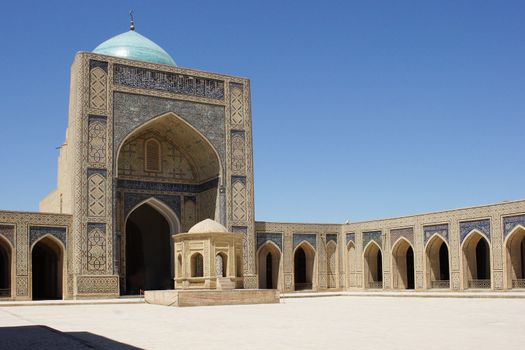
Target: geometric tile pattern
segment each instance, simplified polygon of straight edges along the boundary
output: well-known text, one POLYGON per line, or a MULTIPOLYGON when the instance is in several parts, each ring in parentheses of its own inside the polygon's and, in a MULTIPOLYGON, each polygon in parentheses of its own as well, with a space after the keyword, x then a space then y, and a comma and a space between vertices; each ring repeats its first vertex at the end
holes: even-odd
POLYGON ((424 235, 424 241, 425 245, 432 236, 437 233, 438 234, 442 236, 444 240, 448 242, 449 236, 449 231, 448 224, 442 224, 438 225, 433 225, 425 226, 423 227, 424 235))
POLYGON ((316 240, 317 234, 313 233, 294 233, 293 236, 293 244, 294 250, 301 242, 306 241, 309 243, 316 249, 316 240))
POLYGON ((67 238, 67 229, 64 227, 49 227, 35 226, 31 226, 29 232, 30 239, 29 246, 32 246, 34 242, 35 242, 41 237, 45 235, 49 234, 53 236, 58 239, 66 246, 67 238))
POLYGON ((477 230, 486 235, 489 240, 491 239, 491 227, 489 218, 482 220, 478 220, 472 221, 460 222, 460 242, 462 242, 469 233, 473 230, 477 230))
POLYGON ((363 232, 363 247, 366 247, 369 242, 372 241, 376 242, 379 246, 381 249, 382 245, 382 231, 371 231, 369 232, 363 232))
POLYGON ((257 249, 258 249, 264 244, 268 241, 270 241, 276 244, 282 252, 283 247, 282 246, 282 234, 280 233, 261 232, 257 232, 257 249))
POLYGON ((515 216, 505 217, 503 218, 504 234, 504 238, 506 238, 509 233, 517 226, 520 225, 524 227, 525 227, 525 215, 519 215, 515 216))

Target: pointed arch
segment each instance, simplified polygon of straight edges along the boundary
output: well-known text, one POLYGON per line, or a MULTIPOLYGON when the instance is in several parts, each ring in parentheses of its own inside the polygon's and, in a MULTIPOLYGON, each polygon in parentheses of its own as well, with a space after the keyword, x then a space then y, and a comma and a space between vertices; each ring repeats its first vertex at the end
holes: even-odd
POLYGON ((52 299, 63 299, 63 290, 65 271, 64 257, 65 253, 65 246, 61 241, 51 234, 46 234, 36 240, 31 246, 31 295, 33 300, 52 299))
POLYGON ((315 272, 315 264, 316 252, 314 247, 307 241, 303 239, 297 246, 294 250, 294 290, 310 290, 314 288, 315 272))
POLYGON ((7 298, 12 296, 13 276, 13 272, 15 267, 14 263, 13 254, 13 247, 7 238, 0 234, 0 298, 7 298))
POLYGON ((171 234, 173 234, 181 232, 181 223, 179 218, 177 214, 166 204, 162 201, 153 196, 144 200, 133 206, 126 216, 125 221, 126 222, 133 212, 137 209, 145 204, 149 205, 158 211, 167 221, 169 223, 171 234))
POLYGON ((491 289, 491 248, 490 241, 487 236, 475 228, 466 235, 461 245, 462 256, 463 284, 463 288, 486 289, 491 289))
POLYGON ((327 267, 326 265, 327 277, 327 288, 337 288, 338 274, 337 244, 333 241, 329 241, 326 245, 326 261, 327 267))
POLYGON ((404 237, 399 237, 393 245, 392 248, 392 265, 392 283, 394 289, 415 289, 414 252, 411 242, 404 237))
POLYGON ((175 260, 171 236, 179 232, 181 228, 180 220, 176 214, 168 205, 154 197, 150 197, 140 202, 131 209, 124 220, 124 233, 121 237, 121 259, 122 293, 129 295, 139 295, 143 290, 162 289, 172 289, 175 276, 175 260))
POLYGON ((349 241, 347 244, 346 248, 347 272, 347 281, 348 285, 347 285, 349 288, 356 287, 357 283, 356 282, 356 270, 357 256, 356 249, 355 245, 353 241, 349 241))
POLYGON ((504 258, 506 278, 506 287, 509 289, 525 289, 525 227, 522 225, 516 225, 509 233, 505 239, 504 244, 504 258))
MULTIPOLYGON (((170 112, 161 114, 150 119, 137 126, 128 133, 120 142, 116 148, 115 164, 119 165, 123 146, 130 140, 145 131, 159 123, 165 121, 170 123, 177 127, 176 129, 181 129, 190 131, 186 133, 195 142, 191 142, 197 146, 200 150, 198 159, 192 159, 196 162, 211 165, 217 169, 216 177, 218 177, 220 185, 223 185, 224 177, 224 170, 220 155, 216 148, 209 139, 205 136, 196 128, 183 118, 173 112, 170 112)), ((118 165, 115 170, 115 176, 120 177, 119 169, 118 165)))
POLYGON ((365 289, 383 289, 383 256, 381 247, 374 241, 372 239, 365 247, 363 254, 364 270, 363 268, 364 277, 363 275, 364 285, 365 289))
POLYGON ((268 240, 262 244, 257 251, 258 282, 260 289, 280 289, 281 275, 281 256, 282 254, 278 246, 272 240, 268 240))
POLYGON ((450 289, 450 252, 448 244, 444 237, 438 233, 434 233, 429 239, 425 247, 425 262, 426 280, 427 288, 438 289, 450 289))

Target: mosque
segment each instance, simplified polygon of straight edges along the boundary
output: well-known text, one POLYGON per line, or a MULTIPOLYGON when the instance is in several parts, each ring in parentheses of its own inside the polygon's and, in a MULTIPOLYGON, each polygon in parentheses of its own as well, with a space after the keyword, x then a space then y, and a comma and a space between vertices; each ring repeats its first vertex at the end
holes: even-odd
POLYGON ((139 294, 146 290, 172 289, 176 286, 213 287, 210 283, 224 269, 237 289, 276 289, 282 292, 302 290, 324 291, 337 290, 431 290, 447 292, 470 290, 503 291, 525 289, 525 200, 394 218, 341 224, 280 223, 255 221, 250 81, 245 78, 178 67, 172 57, 158 45, 136 32, 133 23, 130 30, 103 42, 91 52, 76 53, 71 69, 68 127, 59 155, 57 188, 41 200, 39 213, 0 211, 0 300, 105 298, 139 294), (185 244, 185 234, 204 220, 234 244, 221 246, 203 240, 199 246, 185 244), (182 278, 183 270, 192 272, 182 278))

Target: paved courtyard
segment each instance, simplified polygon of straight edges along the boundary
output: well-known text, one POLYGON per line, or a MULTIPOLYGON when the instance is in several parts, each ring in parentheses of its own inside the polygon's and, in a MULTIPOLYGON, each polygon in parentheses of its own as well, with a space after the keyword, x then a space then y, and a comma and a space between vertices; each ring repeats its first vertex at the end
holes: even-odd
POLYGON ((277 305, 224 306, 185 308, 174 308, 144 304, 0 307, 0 349, 132 349, 136 348, 163 349, 360 349, 523 349, 525 342, 525 299, 398 298, 390 297, 341 297, 286 299, 277 305))

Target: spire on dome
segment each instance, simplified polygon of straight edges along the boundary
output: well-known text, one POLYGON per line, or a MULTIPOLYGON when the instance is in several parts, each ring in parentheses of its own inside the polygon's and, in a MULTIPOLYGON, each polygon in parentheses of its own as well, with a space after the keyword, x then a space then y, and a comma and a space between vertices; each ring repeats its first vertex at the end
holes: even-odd
POLYGON ((130 30, 133 31, 135 30, 135 25, 133 13, 133 10, 131 10, 129 11, 130 19, 130 30))

